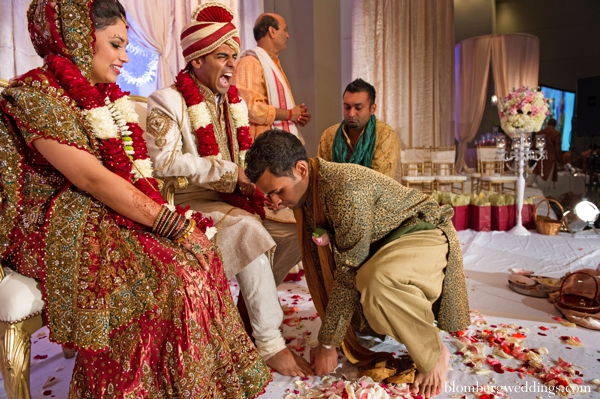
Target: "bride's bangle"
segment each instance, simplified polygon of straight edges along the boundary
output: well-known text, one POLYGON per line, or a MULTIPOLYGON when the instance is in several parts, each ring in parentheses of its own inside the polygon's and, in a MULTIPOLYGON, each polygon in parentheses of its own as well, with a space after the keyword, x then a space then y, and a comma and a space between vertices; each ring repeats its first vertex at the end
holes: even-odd
POLYGON ((173 237, 173 241, 180 244, 182 243, 189 238, 195 229, 196 227, 196 221, 193 219, 187 219, 187 224, 185 228, 177 235, 173 237))

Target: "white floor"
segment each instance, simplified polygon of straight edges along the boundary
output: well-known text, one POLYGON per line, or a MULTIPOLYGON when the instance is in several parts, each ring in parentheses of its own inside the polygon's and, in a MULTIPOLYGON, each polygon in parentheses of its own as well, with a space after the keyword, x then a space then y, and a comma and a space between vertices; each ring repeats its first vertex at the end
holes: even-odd
MULTIPOLYGON (((520 344, 525 348, 548 348, 548 355, 542 356, 543 364, 553 368, 560 357, 572 365, 579 375, 572 375, 568 381, 582 382, 581 388, 589 392, 568 397, 581 398, 600 398, 598 386, 587 382, 600 377, 600 331, 566 327, 553 319, 561 315, 546 299, 520 295, 510 290, 507 283, 508 269, 514 267, 530 268, 540 275, 555 277, 586 267, 595 269, 600 263, 600 235, 582 234, 575 237, 562 233, 557 236, 544 236, 533 232, 529 237, 518 237, 502 232, 479 233, 467 230, 459 232, 462 246, 473 322, 467 336, 486 329, 500 335, 520 332, 526 336, 520 344), (561 341, 562 336, 578 337, 584 346, 575 346, 561 341)), ((553 397, 553 393, 544 392, 541 380, 535 376, 506 371, 500 375, 488 364, 474 369, 463 364, 463 355, 453 354, 445 391, 439 398, 474 398, 473 386, 504 386, 506 391, 513 390, 504 397, 521 398, 553 397)), ((59 347, 49 342, 46 328, 33 335, 32 344, 31 386, 33 398, 66 398, 73 361, 64 359, 59 347), (42 385, 51 377, 56 377, 57 384, 43 389, 42 385)), ((284 335, 294 350, 308 358, 310 345, 314 344, 320 323, 313 306, 304 279, 298 283, 283 283, 279 291, 282 304, 289 309, 283 324, 284 335)), ((267 388, 263 398, 303 397, 302 385, 307 383, 314 387, 321 384, 320 378, 312 378, 306 381, 274 374, 274 380, 267 388)), ((382 343, 371 341, 375 349, 402 353, 402 346, 389 338, 382 343)), ((351 379, 356 377, 356 370, 341 357, 341 366, 334 375, 351 379)), ((452 354, 456 351, 457 340, 446 333, 441 333, 452 354)), ((514 359, 499 359, 504 367, 518 367, 519 362, 514 359)), ((5 398, 5 393, 0 385, 0 398, 5 398)), ((486 346, 485 355, 491 353, 491 349, 486 346)))

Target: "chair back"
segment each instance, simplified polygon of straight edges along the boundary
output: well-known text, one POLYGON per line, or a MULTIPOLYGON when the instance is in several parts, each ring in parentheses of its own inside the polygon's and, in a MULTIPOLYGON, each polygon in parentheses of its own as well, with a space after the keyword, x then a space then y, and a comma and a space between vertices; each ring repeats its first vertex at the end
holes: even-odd
POLYGON ((0 92, 1 94, 3 90, 9 86, 9 81, 4 79, 0 78, 0 92))
POLYGON ((433 166, 434 174, 443 176, 448 175, 454 175, 455 156, 455 152, 452 148, 452 150, 447 150, 431 151, 431 161, 433 166))
POLYGON ((407 148, 401 151, 400 157, 401 175, 406 176, 431 175, 431 153, 429 149, 425 148, 416 148, 407 148))
POLYGON ((504 174, 504 163, 503 159, 499 156, 497 148, 493 147, 485 147, 477 146, 477 151, 478 165, 477 172, 484 176, 500 176, 504 174))
POLYGON ((139 116, 139 124, 142 129, 146 131, 147 104, 147 98, 142 96, 134 95, 130 95, 129 98, 133 103, 134 109, 139 116))

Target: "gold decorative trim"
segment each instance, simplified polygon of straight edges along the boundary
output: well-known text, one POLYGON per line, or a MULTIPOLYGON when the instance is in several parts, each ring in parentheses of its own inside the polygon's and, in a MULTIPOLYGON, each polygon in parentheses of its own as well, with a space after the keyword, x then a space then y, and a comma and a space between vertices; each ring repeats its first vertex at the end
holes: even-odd
POLYGON ((0 323, 5 323, 9 325, 15 325, 26 321, 37 316, 41 315, 43 311, 43 309, 36 312, 30 314, 20 319, 16 320, 6 321, 8 320, 0 320, 0 323))
POLYGON ((209 184, 215 191, 225 193, 230 193, 234 191, 237 183, 237 171, 233 172, 227 172, 221 176, 220 180, 216 182, 210 183, 209 184))
POLYGON ((187 177, 183 176, 178 176, 175 181, 174 184, 175 188, 178 189, 183 189, 181 190, 188 188, 189 184, 187 177))
POLYGON ((147 103, 147 98, 143 96, 137 95, 129 95, 129 99, 132 101, 142 103, 147 103))
POLYGON ((0 87, 3 88, 8 88, 10 84, 11 83, 7 80, 2 78, 0 78, 0 87))

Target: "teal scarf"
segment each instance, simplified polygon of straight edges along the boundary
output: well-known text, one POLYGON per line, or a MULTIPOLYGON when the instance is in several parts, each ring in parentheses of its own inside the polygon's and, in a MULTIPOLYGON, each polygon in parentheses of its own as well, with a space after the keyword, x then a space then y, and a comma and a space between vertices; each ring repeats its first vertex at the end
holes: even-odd
POLYGON ((376 138, 376 120, 375 115, 371 115, 363 133, 359 139, 352 155, 348 161, 348 145, 344 137, 343 128, 345 121, 342 121, 336 132, 333 143, 332 154, 332 158, 333 162, 344 163, 352 163, 361 165, 371 169, 372 162, 376 138))

